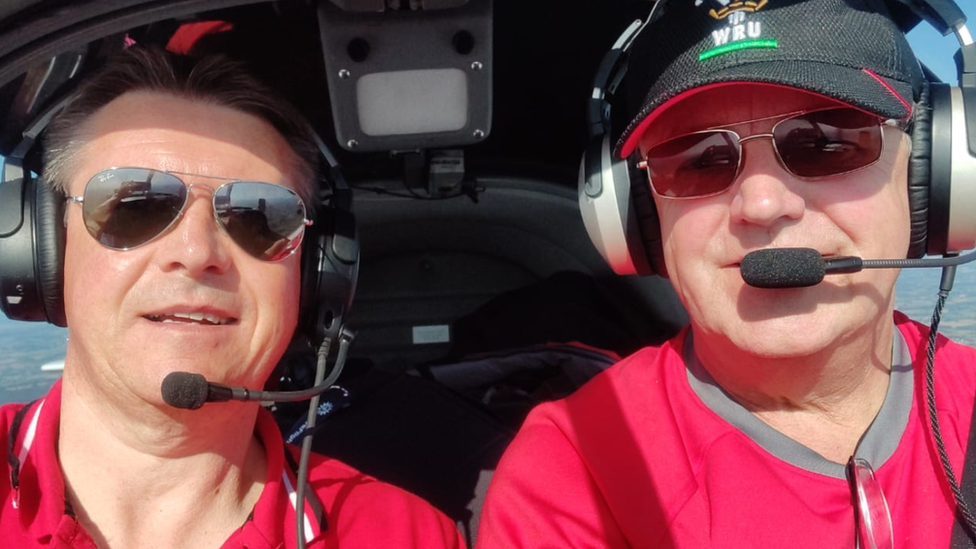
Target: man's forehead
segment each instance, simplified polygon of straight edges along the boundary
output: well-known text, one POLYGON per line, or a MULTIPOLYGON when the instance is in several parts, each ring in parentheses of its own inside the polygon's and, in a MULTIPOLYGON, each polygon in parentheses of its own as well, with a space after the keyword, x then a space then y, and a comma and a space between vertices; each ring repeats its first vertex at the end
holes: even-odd
POLYGON ((294 152, 284 139, 270 124, 255 116, 225 107, 163 94, 133 92, 121 96, 98 111, 87 122, 83 132, 86 143, 80 149, 81 164, 92 173, 114 166, 134 166, 239 179, 257 179, 274 183, 285 183, 283 175, 291 165, 294 152))
MULTIPOLYGON (((266 133, 278 133, 267 121, 246 112, 203 99, 189 98, 166 92, 159 92, 147 90, 136 90, 122 94, 92 114, 85 123, 89 131, 94 132, 123 129, 144 129, 165 128, 176 129, 203 135, 215 135, 234 136, 234 130, 244 126, 262 130, 266 133), (218 118, 222 120, 223 126, 215 127, 211 124, 212 120, 218 118)), ((245 136, 238 136, 242 141, 245 136)))

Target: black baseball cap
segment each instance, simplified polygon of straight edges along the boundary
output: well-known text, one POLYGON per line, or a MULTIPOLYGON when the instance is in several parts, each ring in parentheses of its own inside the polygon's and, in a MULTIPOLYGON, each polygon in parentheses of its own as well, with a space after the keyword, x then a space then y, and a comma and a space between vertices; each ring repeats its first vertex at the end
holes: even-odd
POLYGON ((628 72, 625 80, 627 105, 637 106, 627 118, 631 121, 617 143, 616 154, 623 159, 632 153, 647 127, 665 108, 702 89, 728 83, 750 82, 786 86, 818 93, 885 118, 908 120, 925 78, 904 34, 893 20, 883 0, 663 0, 663 14, 642 31, 631 48, 628 72))

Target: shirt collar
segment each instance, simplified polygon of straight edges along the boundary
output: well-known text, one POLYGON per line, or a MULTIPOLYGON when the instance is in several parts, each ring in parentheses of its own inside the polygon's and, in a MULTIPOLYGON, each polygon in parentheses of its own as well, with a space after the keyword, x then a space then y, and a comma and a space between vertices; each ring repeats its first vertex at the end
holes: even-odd
MULTIPOLYGON (((41 544, 47 544, 55 534, 61 537, 79 535, 81 528, 67 510, 64 481, 57 455, 57 437, 59 430, 62 380, 57 380, 45 397, 30 405, 18 430, 10 434, 16 438, 13 447, 14 455, 21 457, 19 465, 19 486, 14 494, 21 527, 41 544)), ((242 527, 238 534, 252 540, 261 539, 269 548, 282 546, 279 541, 295 535, 293 531, 295 502, 295 475, 285 463, 283 439, 271 413, 263 408, 258 413, 255 431, 265 449, 266 459, 265 486, 249 520, 242 527)), ((322 517, 318 521, 306 503, 306 540, 311 541, 325 533, 322 517)))
POLYGON ((31 405, 17 433, 13 433, 17 438, 13 449, 20 458, 19 467, 19 485, 14 496, 17 503, 19 519, 22 527, 41 543, 47 543, 53 534, 58 531, 66 511, 64 482, 56 452, 58 428, 60 419, 61 383, 59 379, 44 398, 31 405))

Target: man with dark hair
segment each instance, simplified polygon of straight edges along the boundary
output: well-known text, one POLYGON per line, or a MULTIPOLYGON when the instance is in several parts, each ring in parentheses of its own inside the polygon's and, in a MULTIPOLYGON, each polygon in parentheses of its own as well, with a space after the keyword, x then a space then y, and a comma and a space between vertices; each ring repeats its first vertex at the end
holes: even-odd
POLYGON ((50 129, 43 177, 67 196, 65 216, 64 303, 69 335, 63 377, 44 398, 29 404, 0 407, 0 429, 10 473, 0 485, 0 543, 3 547, 168 548, 243 547, 292 548, 297 546, 296 519, 302 515, 307 547, 461 547, 463 543, 452 521, 417 497, 368 477, 333 459, 313 455, 309 466, 307 502, 296 506, 297 448, 285 444, 270 413, 255 403, 225 402, 194 411, 172 408, 161 399, 161 381, 172 371, 190 372, 227 385, 261 389, 288 345, 298 322, 301 244, 316 187, 314 139, 302 117, 232 61, 215 57, 192 60, 154 50, 130 49, 85 83, 50 129))
MULTIPOLYGON (((744 283, 741 265, 748 253, 771 248, 811 248, 826 257, 903 258, 912 252, 908 173, 911 144, 905 125, 928 107, 917 105, 926 87, 919 64, 881 0, 774 0, 751 2, 673 0, 634 42, 624 83, 637 101, 615 152, 619 159, 637 154, 649 178, 643 180, 659 216, 660 251, 666 273, 689 314, 691 324, 663 346, 643 349, 595 378, 568 399, 540 406, 531 413, 494 474, 479 529, 478 548, 572 547, 576 548, 829 547, 948 547, 957 509, 927 422, 923 371, 928 330, 894 310, 895 269, 832 275, 814 286, 772 290, 744 283)), ((963 462, 976 389, 976 351, 939 338, 934 383, 947 458, 958 479, 963 462)))

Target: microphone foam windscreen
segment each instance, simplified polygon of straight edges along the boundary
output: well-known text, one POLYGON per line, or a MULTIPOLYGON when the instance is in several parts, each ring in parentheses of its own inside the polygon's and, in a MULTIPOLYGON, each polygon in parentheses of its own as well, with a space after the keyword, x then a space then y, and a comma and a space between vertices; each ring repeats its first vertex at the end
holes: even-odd
POLYGON ((824 259, 818 251, 808 248, 770 248, 752 252, 746 255, 741 262, 740 267, 741 276, 746 283, 752 286, 762 288, 795 288, 815 285, 823 280, 825 274, 824 259))
POLYGON ((208 382, 203 375, 185 372, 172 372, 164 378, 161 388, 162 398, 168 405, 178 408, 195 410, 201 407, 206 401, 208 393, 208 382))

